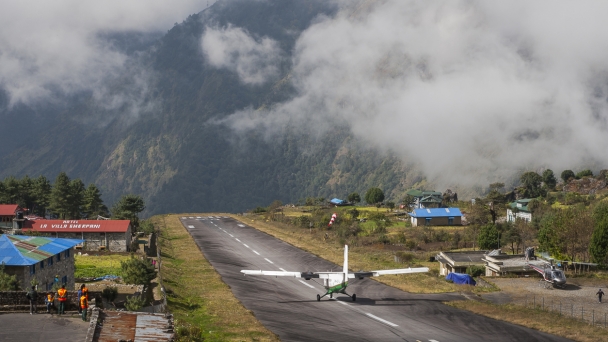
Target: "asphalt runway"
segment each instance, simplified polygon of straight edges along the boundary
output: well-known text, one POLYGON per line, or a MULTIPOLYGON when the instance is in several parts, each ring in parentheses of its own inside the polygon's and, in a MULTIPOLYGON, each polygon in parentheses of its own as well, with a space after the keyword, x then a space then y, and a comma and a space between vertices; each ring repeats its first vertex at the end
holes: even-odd
POLYGON ((253 312, 263 325, 278 335, 282 341, 423 341, 436 342, 459 341, 566 341, 570 340, 477 315, 444 305, 443 301, 464 299, 460 294, 410 294, 369 279, 350 279, 347 293, 357 295, 356 303, 344 295, 338 295, 331 299, 327 297, 318 302, 315 295, 326 293, 319 279, 307 280, 299 278, 260 276, 245 276, 239 272, 243 269, 282 271, 340 271, 342 267, 308 253, 231 218, 216 216, 189 216, 181 218, 182 223, 194 239, 206 258, 218 272, 244 306, 253 312))

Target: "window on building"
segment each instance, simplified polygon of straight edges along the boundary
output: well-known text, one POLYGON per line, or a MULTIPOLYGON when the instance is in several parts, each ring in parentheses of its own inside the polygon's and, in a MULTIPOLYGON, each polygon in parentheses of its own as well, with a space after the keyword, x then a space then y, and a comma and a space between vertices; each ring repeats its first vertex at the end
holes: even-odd
POLYGON ((57 262, 61 261, 61 253, 58 253, 57 256, 57 262))
POLYGON ((30 275, 34 275, 35 273, 35 269, 36 271, 35 267, 35 263, 34 265, 30 265, 30 275))
POLYGON ((66 259, 70 257, 70 249, 67 249, 65 252, 65 257, 66 259))
POLYGON ((40 268, 43 269, 44 267, 44 261, 43 259, 40 263, 40 268))
POLYGON ((53 257, 51 257, 47 259, 47 262, 48 266, 52 266, 53 264, 53 257))
POLYGON ((432 218, 425 218, 425 225, 430 225, 431 221, 432 218))
POLYGON ((448 225, 453 225, 454 223, 454 217, 448 217, 448 225))

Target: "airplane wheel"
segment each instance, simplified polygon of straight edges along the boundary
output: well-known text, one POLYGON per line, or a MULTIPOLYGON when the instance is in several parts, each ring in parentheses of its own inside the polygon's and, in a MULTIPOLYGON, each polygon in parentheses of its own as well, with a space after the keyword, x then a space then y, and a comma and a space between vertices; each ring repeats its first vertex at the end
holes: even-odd
POLYGON ((356 294, 353 294, 352 296, 352 300, 355 301, 356 301, 356 294))
POLYGON ((330 298, 333 298, 333 293, 330 293, 330 298))
POLYGON ((317 294, 317 301, 320 301, 320 295, 317 294))

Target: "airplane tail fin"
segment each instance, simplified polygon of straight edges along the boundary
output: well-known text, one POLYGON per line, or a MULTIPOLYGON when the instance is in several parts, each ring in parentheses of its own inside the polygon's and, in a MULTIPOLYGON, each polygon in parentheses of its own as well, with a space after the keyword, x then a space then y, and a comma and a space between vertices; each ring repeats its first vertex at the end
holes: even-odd
POLYGON ((347 276, 348 274, 348 245, 345 245, 344 252, 344 260, 343 271, 347 276))

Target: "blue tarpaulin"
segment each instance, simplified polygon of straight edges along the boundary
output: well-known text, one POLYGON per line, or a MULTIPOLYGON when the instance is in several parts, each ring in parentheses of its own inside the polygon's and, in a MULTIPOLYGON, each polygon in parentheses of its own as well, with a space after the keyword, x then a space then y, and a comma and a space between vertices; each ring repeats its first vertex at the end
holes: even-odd
POLYGON ((446 280, 450 280, 454 283, 457 284, 461 284, 476 285, 475 281, 471 276, 467 274, 455 273, 450 273, 446 276, 446 280))

